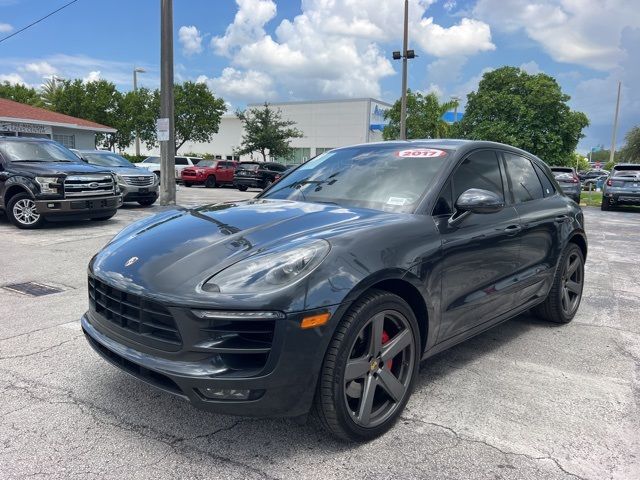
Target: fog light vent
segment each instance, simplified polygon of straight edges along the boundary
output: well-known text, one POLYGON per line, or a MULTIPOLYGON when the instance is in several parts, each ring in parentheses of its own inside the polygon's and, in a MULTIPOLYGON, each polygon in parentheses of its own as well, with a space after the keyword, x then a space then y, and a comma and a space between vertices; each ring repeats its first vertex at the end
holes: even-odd
POLYGON ((214 400, 248 400, 250 396, 251 391, 247 389, 227 389, 213 388, 207 387, 199 390, 206 398, 214 400))

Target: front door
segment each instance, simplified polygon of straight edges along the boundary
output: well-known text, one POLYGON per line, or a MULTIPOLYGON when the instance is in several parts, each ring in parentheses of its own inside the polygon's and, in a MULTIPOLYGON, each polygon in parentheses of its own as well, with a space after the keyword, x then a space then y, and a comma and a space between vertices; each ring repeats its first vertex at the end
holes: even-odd
MULTIPOLYGON (((512 280, 518 265, 521 226, 517 211, 513 206, 508 205, 499 212, 487 214, 471 214, 455 227, 450 227, 447 222, 450 212, 434 211, 441 235, 442 247, 441 280, 442 284, 441 323, 437 341, 446 340, 494 318, 514 308, 512 280)), ((504 198, 506 185, 504 170, 496 152, 492 150, 481 150, 471 154, 460 163, 443 192, 444 196, 450 195, 452 204, 465 191, 471 188, 478 188, 494 192, 504 198)), ((438 203, 442 209, 446 200, 438 203)))

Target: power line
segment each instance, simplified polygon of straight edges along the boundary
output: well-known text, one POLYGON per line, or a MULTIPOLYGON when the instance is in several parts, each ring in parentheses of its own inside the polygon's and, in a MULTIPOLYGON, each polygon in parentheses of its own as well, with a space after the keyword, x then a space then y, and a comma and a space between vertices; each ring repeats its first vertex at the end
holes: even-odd
POLYGON ((1 43, 10 38, 18 34, 39 23, 49 17, 69 6, 72 4, 77 2, 79 0, 73 0, 53 11, 28 25, 0 39, 0 43, 1 43))

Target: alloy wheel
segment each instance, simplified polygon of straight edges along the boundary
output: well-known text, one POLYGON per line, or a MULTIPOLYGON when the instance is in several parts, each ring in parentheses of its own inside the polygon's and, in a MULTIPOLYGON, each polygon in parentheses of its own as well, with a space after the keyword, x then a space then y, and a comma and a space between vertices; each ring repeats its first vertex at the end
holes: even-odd
POLYGON ((564 313, 569 316, 573 314, 579 305, 582 293, 583 281, 584 276, 582 260, 578 253, 574 252, 567 256, 562 277, 561 298, 561 305, 564 313))
POLYGON ((13 206, 13 215, 18 222, 24 225, 33 225, 39 221, 40 215, 37 211, 35 203, 33 200, 26 198, 17 201, 13 206))
POLYGON ((396 311, 386 310, 375 315, 363 326, 351 347, 343 377, 344 400, 354 422, 362 427, 375 427, 390 418, 401 404, 410 386, 415 360, 414 335, 408 320, 405 316, 396 311))

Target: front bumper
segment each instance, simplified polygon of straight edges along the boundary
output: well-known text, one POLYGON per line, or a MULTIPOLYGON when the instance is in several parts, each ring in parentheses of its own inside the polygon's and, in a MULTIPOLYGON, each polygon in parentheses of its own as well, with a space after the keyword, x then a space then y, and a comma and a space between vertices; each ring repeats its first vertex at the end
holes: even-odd
POLYGON ((35 201, 37 212, 47 217, 60 216, 85 216, 87 217, 110 212, 115 210, 121 206, 123 201, 122 195, 115 195, 106 197, 88 198, 57 199, 41 200, 37 199, 35 201))
POLYGON ((119 184, 120 190, 123 196, 123 201, 135 201, 154 198, 153 199, 158 197, 158 193, 159 187, 156 185, 146 187, 142 187, 134 186, 126 184, 119 184))
POLYGON ((271 348, 263 367, 250 369, 227 369, 219 354, 203 352, 201 338, 197 338, 198 326, 189 309, 167 307, 176 320, 183 344, 175 351, 156 348, 137 342, 122 329, 106 320, 92 308, 81 318, 82 328, 90 345, 107 361, 144 382, 189 401, 197 408, 225 414, 248 416, 275 417, 299 416, 308 412, 311 406, 324 354, 336 324, 345 309, 339 306, 323 308, 333 314, 328 325, 303 331, 299 326, 301 319, 308 314, 318 313, 318 310, 288 314, 285 319, 276 320, 271 348), (250 390, 249 398, 245 400, 220 400, 208 398, 204 393, 206 389, 223 389, 250 390))

